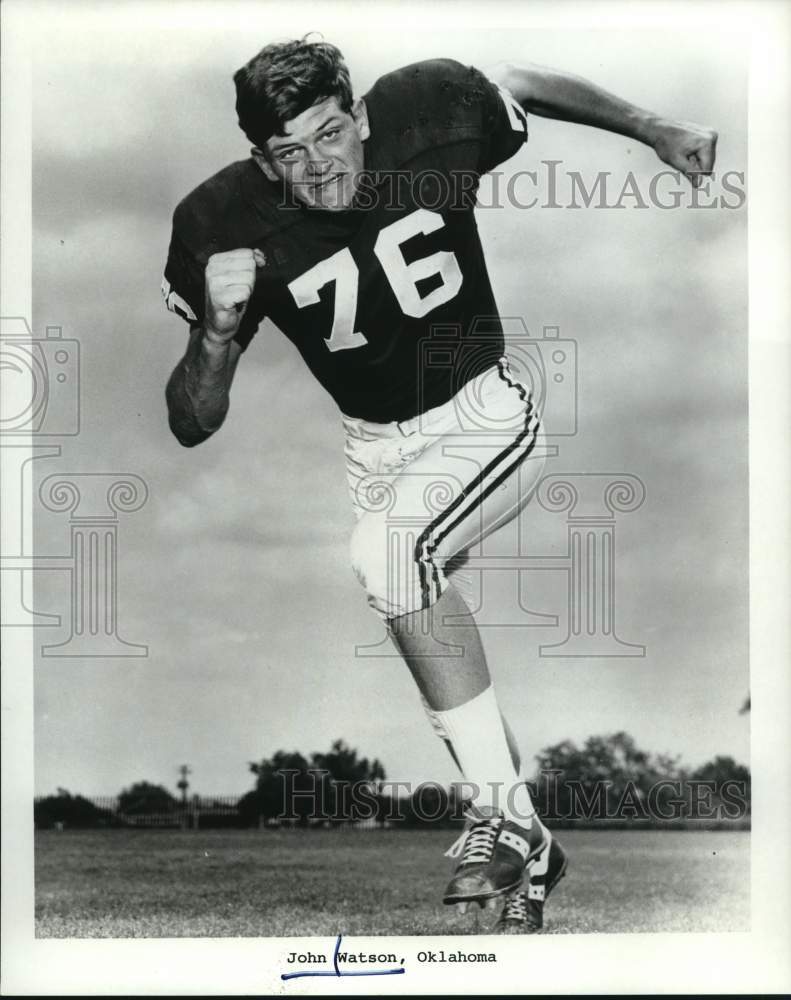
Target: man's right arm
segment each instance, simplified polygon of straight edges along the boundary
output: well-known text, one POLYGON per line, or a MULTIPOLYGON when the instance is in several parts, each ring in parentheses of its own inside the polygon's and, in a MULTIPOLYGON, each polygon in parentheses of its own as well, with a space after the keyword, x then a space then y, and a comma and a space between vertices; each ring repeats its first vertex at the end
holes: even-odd
POLYGON ((177 440, 186 447, 193 447, 210 437, 222 424, 228 411, 230 387, 241 352, 240 346, 234 340, 227 343, 213 340, 203 327, 195 326, 191 329, 189 344, 185 354, 172 373, 167 385, 166 394, 170 428, 177 440))
POLYGON ((187 351, 172 373, 166 391, 170 428, 179 442, 186 447, 193 447, 210 437, 222 424, 228 411, 230 389, 242 349, 234 339, 242 320, 254 286, 257 266, 264 265, 263 255, 258 250, 240 249, 210 256, 205 273, 205 317, 203 323, 192 327, 187 351))

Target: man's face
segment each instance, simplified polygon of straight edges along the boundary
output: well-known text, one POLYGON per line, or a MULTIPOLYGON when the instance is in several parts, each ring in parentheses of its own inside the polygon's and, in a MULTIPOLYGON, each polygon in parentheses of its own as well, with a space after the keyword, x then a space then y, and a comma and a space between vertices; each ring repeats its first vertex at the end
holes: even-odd
POLYGON ((331 97, 313 106, 285 124, 283 136, 275 135, 269 139, 264 150, 252 150, 256 161, 269 179, 286 183, 299 201, 310 207, 339 211, 350 208, 364 161, 363 142, 370 135, 364 103, 359 100, 350 113, 340 110, 336 97, 331 97))

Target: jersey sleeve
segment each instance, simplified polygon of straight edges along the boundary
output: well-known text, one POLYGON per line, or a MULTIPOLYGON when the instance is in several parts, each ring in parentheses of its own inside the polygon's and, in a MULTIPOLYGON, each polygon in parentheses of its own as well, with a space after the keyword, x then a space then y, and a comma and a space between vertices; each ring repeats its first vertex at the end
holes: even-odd
MULTIPOLYGON (((167 308, 193 326, 202 324, 204 320, 205 282, 205 267, 186 246, 178 231, 177 217, 176 215, 163 278, 161 286, 161 291, 167 308)), ((259 326, 259 320, 254 320, 248 309, 234 338, 243 351, 247 349, 259 326)))
POLYGON ((372 135, 366 146, 366 164, 376 170, 387 171, 431 162, 432 154, 437 166, 483 174, 514 155, 527 140, 527 114, 506 90, 502 89, 479 69, 448 58, 435 58, 406 66, 379 78, 365 97, 372 135))
POLYGON ((484 105, 483 138, 479 168, 481 173, 487 172, 517 153, 528 140, 528 127, 527 114, 507 89, 490 80, 479 71, 482 89, 485 93, 484 105))
POLYGON ((204 279, 203 272, 198 263, 185 247, 174 229, 171 240, 161 288, 166 307, 192 325, 202 324, 204 316, 204 279))

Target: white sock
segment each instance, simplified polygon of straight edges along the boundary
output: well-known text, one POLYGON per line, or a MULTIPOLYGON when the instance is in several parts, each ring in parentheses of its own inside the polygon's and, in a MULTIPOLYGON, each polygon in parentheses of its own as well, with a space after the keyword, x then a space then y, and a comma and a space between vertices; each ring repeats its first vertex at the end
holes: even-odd
MULTIPOLYGON (((529 873, 538 875, 546 873, 548 862, 548 850, 545 849, 551 845, 552 839, 552 833, 544 824, 536 813, 533 818, 533 823, 543 831, 544 837, 545 848, 539 855, 528 867, 529 873)), ((520 765, 519 779, 524 782, 528 780, 525 775, 524 766, 520 765)))
POLYGON ((474 803, 476 808, 498 808, 507 818, 527 829, 531 828, 536 813, 527 788, 514 769, 493 687, 489 685, 483 692, 464 704, 445 711, 434 711, 441 730, 450 741, 464 778, 475 785, 478 790, 474 803))

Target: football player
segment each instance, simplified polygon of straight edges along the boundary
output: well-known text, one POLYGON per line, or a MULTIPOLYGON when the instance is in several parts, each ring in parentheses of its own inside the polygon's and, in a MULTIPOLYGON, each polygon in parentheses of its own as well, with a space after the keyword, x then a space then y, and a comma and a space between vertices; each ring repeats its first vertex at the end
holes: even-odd
POLYGON ((518 747, 497 703, 475 619, 470 610, 462 556, 482 538, 518 514, 540 478, 544 452, 540 422, 531 394, 511 370, 473 213, 479 178, 515 154, 526 141, 528 112, 606 129, 646 143, 695 186, 714 167, 715 132, 651 115, 576 77, 534 65, 500 65, 484 72, 446 58, 420 62, 382 76, 364 97, 356 99, 341 53, 332 44, 305 39, 267 46, 235 74, 238 122, 252 145, 251 156, 225 168, 191 193, 177 206, 162 291, 168 307, 190 323, 189 342, 166 387, 171 431, 184 446, 196 446, 223 424, 237 364, 266 316, 293 342, 313 374, 333 397, 343 417, 349 485, 357 521, 351 543, 351 565, 418 685, 426 712, 474 793, 468 828, 449 853, 458 861, 443 902, 488 905, 506 896, 497 931, 516 934, 540 929, 545 896, 565 872, 566 855, 536 814, 521 773, 518 747))

